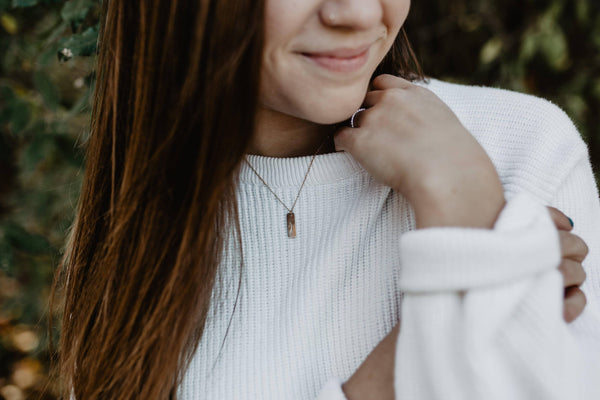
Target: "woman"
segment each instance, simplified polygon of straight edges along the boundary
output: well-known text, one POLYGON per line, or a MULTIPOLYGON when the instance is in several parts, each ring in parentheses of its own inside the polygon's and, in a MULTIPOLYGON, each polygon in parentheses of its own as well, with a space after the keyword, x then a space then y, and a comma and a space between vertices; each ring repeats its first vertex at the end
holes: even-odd
POLYGON ((409 10, 409 0, 234 0, 104 2, 97 85, 82 197, 59 279, 66 285, 60 359, 61 375, 74 398, 342 399, 381 398, 416 399, 549 398, 591 398, 593 381, 586 376, 599 349, 599 203, 586 149, 572 123, 559 109, 540 99, 509 92, 420 80, 402 27, 409 10), (583 309, 584 296, 578 287, 585 280, 582 265, 586 268, 588 306, 578 319, 568 325, 583 309), (574 231, 564 214, 545 205, 555 206, 576 221, 574 231))

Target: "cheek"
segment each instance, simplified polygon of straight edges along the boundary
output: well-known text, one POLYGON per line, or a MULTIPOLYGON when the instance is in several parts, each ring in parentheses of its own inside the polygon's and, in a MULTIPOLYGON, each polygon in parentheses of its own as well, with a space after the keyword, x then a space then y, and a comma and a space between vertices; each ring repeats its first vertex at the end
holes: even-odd
POLYGON ((403 25, 409 13, 411 3, 410 0, 383 0, 384 14, 384 23, 391 29, 394 37, 403 25))
POLYGON ((316 0, 303 0, 299 2, 295 0, 267 0, 265 5, 264 38, 260 83, 260 100, 263 105, 274 108, 286 101, 286 97, 297 89, 294 80, 293 60, 290 59, 291 45, 298 34, 304 27, 316 0))
POLYGON ((283 111, 278 109, 282 108, 285 109, 288 105, 287 97, 291 95, 295 92, 295 80, 292 79, 282 82, 279 75, 271 68, 267 62, 263 62, 263 66, 261 70, 260 92, 259 99, 262 106, 278 111, 283 111))

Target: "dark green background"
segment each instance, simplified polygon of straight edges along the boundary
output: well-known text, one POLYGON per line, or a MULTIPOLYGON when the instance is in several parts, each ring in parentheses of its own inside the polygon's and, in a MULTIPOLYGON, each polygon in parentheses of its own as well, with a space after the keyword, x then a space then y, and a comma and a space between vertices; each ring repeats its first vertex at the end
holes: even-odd
MULTIPOLYGON (((94 80, 94 65, 99 5, 98 0, 0 0, 0 397, 11 399, 19 395, 32 396, 46 379, 48 360, 45 326, 50 282, 72 219, 82 175, 81 144, 87 136, 90 113, 90 95, 94 80)), ((565 110, 575 122, 590 148, 591 157, 597 173, 600 162, 600 4, 597 0, 502 0, 415 0, 407 26, 409 36, 427 74, 443 80, 500 87, 538 95, 551 100, 565 110)))

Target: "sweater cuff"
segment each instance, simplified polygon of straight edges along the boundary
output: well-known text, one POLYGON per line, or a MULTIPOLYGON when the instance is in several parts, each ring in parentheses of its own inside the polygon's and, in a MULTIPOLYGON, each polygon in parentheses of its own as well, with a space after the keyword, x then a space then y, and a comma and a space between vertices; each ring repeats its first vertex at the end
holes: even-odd
POLYGON ((329 379, 321 389, 316 399, 317 400, 347 400, 347 399, 342 389, 343 381, 339 378, 335 377, 329 379))
POLYGON ((477 287, 502 284, 519 280, 545 270, 558 267, 561 260, 560 242, 558 232, 547 208, 534 200, 532 196, 526 193, 519 193, 506 203, 492 229, 453 227, 435 227, 416 230, 405 233, 400 239, 400 260, 401 264, 400 289, 406 292, 452 291, 464 290, 477 287))

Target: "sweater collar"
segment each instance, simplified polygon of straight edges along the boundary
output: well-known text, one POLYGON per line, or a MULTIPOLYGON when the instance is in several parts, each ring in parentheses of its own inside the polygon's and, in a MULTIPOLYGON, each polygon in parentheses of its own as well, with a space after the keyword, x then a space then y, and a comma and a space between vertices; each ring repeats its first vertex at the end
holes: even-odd
MULTIPOLYGON (((301 187, 313 156, 287 157, 269 157, 257 155, 245 154, 246 158, 265 181, 271 188, 280 187, 301 187)), ((320 154, 316 156, 306 179, 305 186, 317 185, 331 183, 348 178, 366 171, 349 153, 342 151, 332 153, 320 154)), ((242 158, 239 177, 240 183, 264 185, 246 161, 242 158)))

